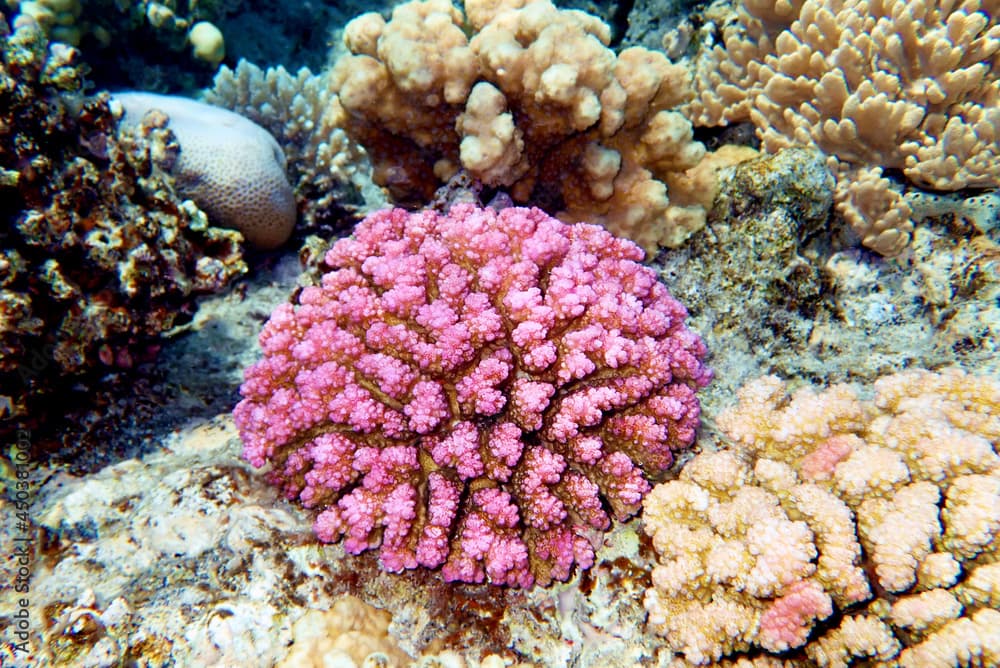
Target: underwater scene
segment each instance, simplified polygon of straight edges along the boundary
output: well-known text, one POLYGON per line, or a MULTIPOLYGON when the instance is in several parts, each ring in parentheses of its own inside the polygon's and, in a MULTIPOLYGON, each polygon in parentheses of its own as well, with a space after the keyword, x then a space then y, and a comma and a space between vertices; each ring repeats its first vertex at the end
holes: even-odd
POLYGON ((683 667, 1000 668, 1000 0, 160 0, 0 0, 0 667, 149 668, 679 668, 683 667))

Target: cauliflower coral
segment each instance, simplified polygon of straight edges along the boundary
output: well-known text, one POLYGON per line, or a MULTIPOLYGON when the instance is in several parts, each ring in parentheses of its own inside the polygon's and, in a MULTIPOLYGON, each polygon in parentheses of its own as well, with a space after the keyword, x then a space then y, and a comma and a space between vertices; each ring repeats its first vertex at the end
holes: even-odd
POLYGON ((285 495, 319 511, 313 528, 323 542, 339 541, 352 554, 379 547, 381 565, 389 571, 439 566, 444 580, 529 586, 567 578, 575 563, 584 569, 593 563, 592 536, 636 512, 649 488, 645 475, 670 467, 673 451, 693 442, 700 409, 694 392, 709 381, 703 341, 683 325, 687 313, 642 261, 640 248, 594 225, 567 225, 535 209, 509 208, 498 212, 459 203, 446 215, 388 210, 371 215, 328 252, 323 280, 274 312, 259 338, 265 357, 248 370, 234 415, 245 445, 244 457, 258 468, 270 463, 270 479, 285 495))
POLYGON ((862 401, 846 384, 815 392, 808 387, 789 396, 777 377, 760 378, 739 391, 740 404, 720 415, 718 425, 733 441, 728 449, 696 456, 676 480, 656 487, 645 499, 643 519, 659 556, 645 600, 651 626, 691 663, 705 664, 746 651, 786 652, 800 648, 818 666, 846 666, 862 659, 885 665, 932 667, 995 665, 1000 661, 1000 571, 996 539, 1000 531, 1000 460, 995 447, 1000 434, 1000 382, 952 370, 936 373, 917 369, 878 379, 873 402, 862 401))
POLYGON ((597 222, 654 252, 660 244, 676 247, 705 224, 705 204, 683 175, 701 161, 706 148, 694 139, 690 122, 675 109, 691 95, 686 68, 670 63, 664 54, 637 46, 613 52, 610 28, 597 18, 581 11, 559 9, 547 0, 465 0, 463 13, 448 0, 416 0, 396 5, 388 22, 374 11, 361 15, 345 26, 344 41, 348 53, 339 58, 329 74, 329 84, 343 106, 345 132, 366 148, 372 160, 374 181, 387 187, 396 202, 428 202, 436 188, 462 168, 485 185, 507 189, 515 202, 537 204, 570 221, 597 222))

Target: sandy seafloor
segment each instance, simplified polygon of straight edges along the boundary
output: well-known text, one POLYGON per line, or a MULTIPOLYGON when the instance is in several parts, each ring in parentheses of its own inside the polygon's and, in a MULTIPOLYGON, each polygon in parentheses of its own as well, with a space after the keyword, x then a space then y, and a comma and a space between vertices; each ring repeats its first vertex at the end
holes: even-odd
MULTIPOLYGON (((384 573, 374 552, 349 557, 340 545, 322 545, 312 537, 310 513, 280 498, 240 456, 241 445, 230 415, 243 369, 259 356, 255 336, 270 311, 294 290, 300 270, 295 249, 264 258, 238 289, 202 300, 195 322, 168 339, 153 369, 124 397, 107 449, 121 456, 86 454, 88 474, 72 474, 64 464, 39 463, 32 474, 31 530, 25 530, 7 499, 0 500, 0 537, 4 546, 31 544, 31 591, 21 594, 7 586, 18 566, 13 554, 4 559, 0 610, 14 610, 20 597, 29 600, 31 653, 4 654, 2 666, 352 666, 401 665, 429 654, 420 665, 513 665, 517 660, 541 666, 666 666, 671 654, 646 627, 642 596, 649 584, 650 550, 637 518, 607 533, 593 569, 550 587, 522 591, 482 585, 447 585, 432 572, 384 573)), ((851 382, 864 394, 877 376, 904 368, 959 366, 974 373, 997 376, 1000 303, 998 196, 989 194, 922 197, 928 216, 917 228, 911 249, 895 260, 885 260, 828 229, 832 186, 818 156, 800 152, 773 158, 770 179, 749 183, 735 178, 724 187, 708 225, 681 249, 661 252, 649 262, 691 313, 689 326, 705 338, 716 380, 702 392, 703 422, 696 450, 713 449, 719 441, 712 420, 746 380, 771 372, 793 380, 793 384, 851 382), (737 218, 724 216, 734 198, 744 203, 737 218)))

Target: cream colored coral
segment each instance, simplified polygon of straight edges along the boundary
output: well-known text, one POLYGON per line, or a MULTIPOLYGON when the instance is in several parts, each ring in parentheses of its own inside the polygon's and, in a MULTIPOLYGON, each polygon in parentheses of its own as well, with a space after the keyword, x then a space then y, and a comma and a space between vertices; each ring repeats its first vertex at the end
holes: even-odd
POLYGON ((436 111, 439 106, 464 102, 478 72, 462 28, 462 14, 446 0, 403 3, 395 9, 388 23, 375 13, 365 14, 350 22, 345 29, 345 44, 359 51, 338 61, 331 75, 331 84, 338 93, 345 108, 352 114, 365 115, 391 132, 405 135, 421 147, 447 141, 450 130, 447 126, 454 119, 444 118, 436 111))
POLYGON ((456 171, 458 163, 458 139, 454 127, 457 115, 478 75, 478 66, 462 29, 463 15, 446 0, 427 0, 397 5, 388 23, 376 13, 364 14, 347 24, 344 39, 351 52, 339 59, 329 73, 328 82, 346 111, 345 130, 368 151, 373 163, 375 181, 388 188, 398 200, 429 199, 437 186, 439 175, 446 180, 456 171), (435 154, 434 159, 428 162, 425 152, 435 154))
POLYGON ((512 114, 508 110, 503 94, 491 84, 479 81, 473 88, 468 98, 465 110, 457 119, 456 128, 462 138, 460 146, 460 159, 464 167, 490 184, 509 185, 521 177, 528 167, 523 157, 524 142, 522 132, 515 126, 512 114))
POLYGON ((691 663, 702 665, 715 661, 725 654, 744 650, 749 646, 759 622, 759 611, 729 599, 717 598, 704 603, 694 601, 664 604, 648 594, 644 603, 650 611, 650 624, 661 624, 655 628, 657 632, 669 638, 672 649, 682 652, 691 663), (653 610, 663 611, 654 614, 653 610))
POLYGON ((866 245, 886 255, 898 253, 910 240, 912 213, 879 175, 879 168, 900 169, 913 184, 944 190, 1000 185, 1000 110, 997 106, 1000 39, 996 8, 991 0, 942 3, 929 0, 810 0, 795 3, 743 2, 735 22, 722 29, 724 46, 707 46, 698 60, 694 80, 697 102, 690 107, 697 123, 714 124, 751 120, 769 152, 792 145, 814 145, 829 153, 839 174, 838 209, 858 232, 866 245))
POLYGON ((907 629, 912 632, 925 632, 939 628, 950 620, 958 618, 962 611, 962 606, 953 593, 943 589, 933 589, 914 596, 904 597, 893 603, 890 613, 890 618, 894 626, 907 629))
MULTIPOLYGON (((809 581, 816 571, 816 539, 807 522, 790 520, 778 496, 752 484, 755 475, 729 451, 700 455, 683 470, 679 480, 656 486, 644 501, 644 526, 660 556, 652 574, 653 588, 647 591, 645 602, 651 626, 690 661, 700 664, 765 641, 757 637, 759 621, 769 608, 770 602, 809 581)), ((826 526, 836 526, 836 518, 826 526)))
POLYGON ((816 641, 807 646, 806 653, 821 668, 846 668, 854 664, 856 659, 870 658, 880 661, 887 661, 896 656, 901 648, 890 627, 876 617, 867 615, 846 616, 838 627, 828 632, 816 641))
POLYGON ((910 472, 901 454, 891 449, 863 444, 853 450, 849 456, 835 466, 833 481, 839 496, 856 506, 869 496, 884 497, 891 494, 897 489, 910 480, 910 472))
POLYGON ((961 566, 954 556, 945 552, 934 552, 923 559, 917 573, 918 589, 929 589, 943 587, 949 587, 955 584, 961 571, 961 566))
POLYGON ((609 27, 592 17, 584 20, 579 12, 562 12, 548 1, 535 1, 517 9, 510 9, 497 13, 489 23, 478 27, 478 32, 470 41, 470 47, 480 61, 484 76, 502 90, 511 103, 523 108, 533 116, 546 109, 563 112, 543 120, 545 133, 558 134, 587 130, 598 122, 610 133, 615 129, 615 106, 602 104, 605 96, 616 94, 621 97, 614 75, 616 56, 606 46, 610 39, 609 27))
POLYGON ((787 385, 775 376, 766 376, 744 385, 738 392, 739 404, 722 412, 718 418, 718 426, 738 443, 740 448, 758 455, 791 463, 808 454, 833 434, 859 431, 864 426, 865 413, 863 405, 846 385, 834 385, 818 395, 806 386, 790 396, 786 395, 787 385))
POLYGON ((937 372, 910 370, 878 379, 873 399, 863 400, 846 384, 821 390, 801 389, 790 396, 782 380, 770 376, 748 383, 738 394, 740 404, 721 413, 717 423, 730 440, 722 451, 700 454, 688 463, 677 480, 654 487, 644 503, 643 521, 659 557, 645 601, 652 628, 689 662, 704 663, 757 646, 772 651, 803 643, 814 619, 826 615, 819 599, 802 598, 770 636, 768 612, 793 591, 826 592, 844 620, 804 649, 819 666, 843 666, 866 659, 903 665, 993 665, 1000 639, 995 616, 1000 593, 1000 459, 996 451, 1000 413, 1000 383, 994 378, 972 376, 954 369, 937 372), (709 612, 709 602, 725 602, 745 620, 729 637, 709 612), (772 556, 787 555, 779 565, 772 556), (757 619, 757 631, 746 625, 757 619))
POLYGON ((955 555, 966 558, 973 558, 985 551, 991 550, 993 542, 1000 533, 1000 475, 995 469, 990 475, 969 475, 956 478, 948 488, 941 516, 946 528, 943 538, 943 545, 955 555))
POLYGON ((705 224, 704 206, 695 194, 678 204, 671 203, 665 179, 696 166, 705 152, 686 118, 672 110, 690 95, 685 68, 670 63, 663 55, 637 46, 617 54, 609 48, 610 27, 584 12, 558 9, 548 0, 498 2, 469 1, 464 15, 445 0, 415 0, 396 7, 389 22, 374 14, 363 15, 346 26, 345 43, 350 52, 335 64, 329 79, 347 114, 346 131, 367 148, 375 166, 374 177, 400 201, 426 202, 437 186, 462 168, 485 185, 505 187, 516 202, 551 206, 562 219, 603 223, 615 233, 633 238, 652 253, 660 245, 677 245, 705 224))
POLYGON ((688 91, 682 69, 672 65, 661 55, 641 48, 628 48, 616 57, 606 46, 611 36, 606 25, 580 12, 559 11, 550 2, 531 2, 521 9, 497 12, 469 43, 480 59, 484 76, 502 90, 510 105, 532 120, 524 129, 526 149, 531 153, 532 172, 513 187, 514 198, 526 201, 539 183, 549 183, 561 172, 567 182, 561 185, 564 204, 562 219, 598 222, 617 233, 634 239, 652 253, 658 245, 677 245, 704 224, 704 212, 700 206, 675 207, 669 200, 664 176, 696 166, 705 151, 693 138, 689 121, 667 110, 681 103, 688 91), (587 132, 591 140, 583 146, 582 174, 575 178, 570 173, 580 149, 575 140, 562 148, 572 151, 564 156, 558 147, 551 158, 544 157, 555 140, 560 143, 580 132, 587 132))
POLYGON ((215 67, 225 58, 225 45, 223 33, 212 23, 205 21, 199 21, 193 25, 187 37, 192 49, 192 53, 195 58, 215 67))
POLYGON ((899 661, 900 668, 951 668, 962 665, 977 666, 991 666, 1000 665, 1000 611, 984 608, 969 617, 963 617, 952 621, 918 645, 906 649, 900 654, 899 661))
POLYGON ((976 566, 958 589, 958 596, 965 605, 980 605, 995 608, 1000 608, 1000 561, 976 566))
POLYGON ((279 668, 323 668, 334 665, 350 668, 373 665, 367 658, 385 657, 385 662, 380 665, 407 666, 412 661, 387 634, 391 617, 389 613, 375 608, 352 596, 343 596, 327 611, 311 610, 296 621, 292 628, 293 643, 287 656, 278 664, 279 668))
MULTIPOLYGON (((996 411, 1000 403, 1000 381, 994 378, 968 374, 958 369, 945 369, 939 372, 914 369, 881 378, 875 382, 875 405, 885 414, 894 416, 893 424, 900 425, 899 418, 914 413, 923 413, 937 423, 945 422, 959 429, 982 437, 992 442, 1000 438, 1000 412, 996 411)), ((906 432, 892 432, 893 439, 914 440, 919 434, 911 429, 906 432)), ((980 465, 994 467, 1000 462, 993 457, 980 465)), ((957 457, 955 464, 961 463, 957 457)), ((924 420, 923 425, 931 421, 924 420)))
POLYGON ((871 594, 870 587, 863 571, 859 565, 861 558, 861 548, 855 533, 852 514, 848 506, 829 491, 815 484, 803 484, 792 488, 788 501, 813 532, 819 554, 815 578, 840 606, 868 599, 871 594))

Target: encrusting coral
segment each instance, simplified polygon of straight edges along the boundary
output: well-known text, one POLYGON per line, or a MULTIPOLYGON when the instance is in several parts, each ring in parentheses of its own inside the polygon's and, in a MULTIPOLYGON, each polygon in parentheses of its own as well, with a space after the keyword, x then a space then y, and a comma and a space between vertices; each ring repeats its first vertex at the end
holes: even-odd
POLYGON ((996 540, 1000 531, 1000 459, 995 448, 1000 435, 1000 382, 959 372, 913 370, 879 378, 872 401, 862 401, 847 385, 834 385, 818 393, 806 387, 789 396, 784 383, 772 375, 750 383, 739 392, 740 403, 719 416, 718 426, 733 442, 724 450, 698 455, 685 466, 678 480, 655 487, 644 502, 643 520, 659 557, 645 601, 651 626, 691 663, 705 664, 759 648, 775 653, 799 649, 818 666, 846 666, 860 660, 915 667, 994 665, 1000 660, 1000 572, 996 540), (816 634, 816 623, 825 620, 825 629, 816 634))
POLYGON ((113 98, 125 111, 120 123, 128 128, 137 125, 148 112, 155 110, 167 114, 167 125, 181 149, 170 171, 181 196, 192 199, 218 225, 238 230, 252 246, 272 250, 287 241, 294 228, 297 214, 295 198, 287 179, 285 156, 275 139, 264 128, 236 113, 187 98, 132 91, 114 93, 113 98))
POLYGON ((363 14, 346 26, 344 40, 350 53, 338 59, 328 78, 346 112, 345 131, 366 148, 373 162, 375 181, 386 186, 397 202, 427 203, 437 187, 462 168, 485 185, 508 189, 516 202, 536 204, 566 220, 605 224, 613 233, 631 238, 652 253, 658 245, 677 245, 705 223, 705 211, 698 202, 672 203, 667 197, 674 177, 699 163, 705 148, 693 139, 691 123, 674 109, 690 95, 685 68, 671 64, 663 54, 635 46, 616 55, 608 46, 611 30, 598 19, 579 11, 559 10, 547 0, 498 2, 467 1, 464 15, 447 0, 420 0, 397 6, 388 22, 376 13, 363 14))
POLYGON ((255 466, 271 465, 270 478, 286 496, 318 510, 314 531, 326 543, 341 539, 350 554, 380 547, 380 564, 389 571, 439 566, 444 580, 529 586, 567 578, 575 564, 589 568, 594 556, 589 536, 636 512, 649 485, 644 474, 662 471, 673 462, 672 452, 693 442, 700 409, 694 392, 709 381, 701 339, 683 326, 686 311, 641 263, 642 250, 594 225, 566 225, 533 208, 483 209, 461 202, 446 215, 391 210, 374 213, 328 252, 323 280, 274 312, 260 336, 264 359, 248 369, 234 415, 244 443, 244 456, 255 466))
POLYGON ((896 254, 908 245, 913 227, 912 209, 884 175, 884 170, 900 170, 913 185, 939 190, 1000 186, 1000 83, 1000 27, 996 20, 1000 6, 993 0, 967 0, 957 3, 928 0, 807 0, 798 2, 740 2, 737 19, 721 29, 721 44, 707 44, 696 61, 694 83, 698 95, 687 109, 697 125, 715 125, 751 120, 768 152, 794 145, 816 146, 830 155, 830 167, 838 177, 837 208, 866 246, 886 255, 896 254))
MULTIPOLYGON (((128 367, 156 352, 156 336, 190 316, 194 295, 219 290, 246 271, 237 232, 211 227, 204 213, 176 195, 169 172, 179 149, 163 115, 151 115, 131 129, 120 131, 107 94, 82 98, 83 76, 76 48, 48 41, 37 27, 25 20, 12 34, 0 20, 0 203, 0 364, 0 419, 21 419, 29 413, 29 402, 44 396, 59 382, 72 382, 87 371, 128 367)), ((45 415, 41 406, 35 406, 35 420, 45 415)))

